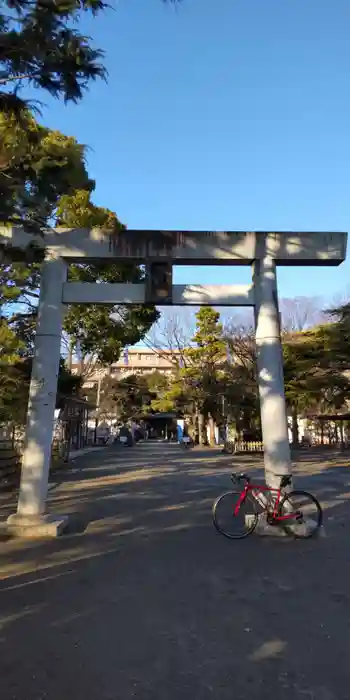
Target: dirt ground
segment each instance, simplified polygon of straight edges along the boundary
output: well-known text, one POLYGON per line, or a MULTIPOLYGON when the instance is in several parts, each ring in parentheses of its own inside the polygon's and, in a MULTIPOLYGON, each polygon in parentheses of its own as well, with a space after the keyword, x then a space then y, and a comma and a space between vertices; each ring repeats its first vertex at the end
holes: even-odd
MULTIPOLYGON (((211 506, 215 497, 230 487, 229 474, 233 468, 261 474, 261 460, 228 457, 206 451, 183 452, 177 445, 147 443, 131 449, 113 447, 82 458, 49 489, 49 510, 72 515, 70 532, 59 540, 38 542, 14 540, 0 541, 0 700, 129 700, 134 697, 143 700, 269 700, 273 697, 289 700, 349 700, 350 592, 349 514, 350 472, 346 459, 313 457, 306 452, 296 466, 295 486, 310 489, 320 498, 325 510, 325 536, 309 541, 253 536, 235 543, 216 533, 211 521, 211 506)), ((14 506, 6 494, 0 501, 0 517, 4 519, 14 506)))

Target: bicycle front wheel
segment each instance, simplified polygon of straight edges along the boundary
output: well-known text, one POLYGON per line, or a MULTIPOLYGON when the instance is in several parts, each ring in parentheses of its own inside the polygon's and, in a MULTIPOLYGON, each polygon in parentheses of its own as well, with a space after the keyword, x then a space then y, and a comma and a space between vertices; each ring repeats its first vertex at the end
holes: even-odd
POLYGON ((258 522, 258 518, 257 507, 254 500, 248 494, 245 499, 241 504, 237 515, 235 515, 235 510, 241 496, 241 492, 235 491, 230 491, 220 496, 215 502, 213 506, 213 521, 216 528, 223 535, 231 539, 240 539, 246 537, 253 532, 258 522))
POLYGON ((291 517, 286 520, 282 520, 281 524, 284 530, 295 538, 309 538, 315 535, 321 526, 323 518, 322 509, 317 499, 311 494, 307 492, 299 490, 293 490, 285 495, 281 502, 278 515, 283 516, 290 515, 291 517))

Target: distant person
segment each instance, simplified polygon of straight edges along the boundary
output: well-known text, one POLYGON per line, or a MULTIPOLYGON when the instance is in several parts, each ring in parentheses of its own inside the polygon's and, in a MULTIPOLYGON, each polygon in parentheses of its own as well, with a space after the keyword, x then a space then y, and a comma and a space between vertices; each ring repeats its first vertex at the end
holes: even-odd
POLYGON ((180 442, 182 441, 183 435, 183 429, 181 425, 177 424, 177 441, 180 442))
POLYGON ((119 436, 119 440, 122 442, 121 438, 126 438, 126 443, 129 447, 133 445, 133 440, 131 432, 128 426, 124 425, 120 427, 119 436))
POLYGON ((98 425, 97 430, 97 438, 98 442, 102 443, 106 443, 108 440, 110 433, 110 429, 107 423, 103 422, 98 425))

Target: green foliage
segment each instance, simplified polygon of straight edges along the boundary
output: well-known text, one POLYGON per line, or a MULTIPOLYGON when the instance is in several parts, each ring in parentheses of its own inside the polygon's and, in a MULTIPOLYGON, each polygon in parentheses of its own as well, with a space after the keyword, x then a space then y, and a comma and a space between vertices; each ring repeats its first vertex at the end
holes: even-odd
POLYGON ((82 386, 82 378, 79 376, 74 374, 70 371, 66 365, 65 360, 61 357, 59 370, 57 392, 60 394, 66 396, 74 396, 79 394, 82 386))
MULTIPOLYGON (((154 306, 140 305, 131 306, 95 305, 75 305, 68 308, 65 318, 64 327, 69 336, 79 342, 82 355, 94 355, 99 363, 109 365, 118 360, 123 347, 139 342, 149 330, 160 315, 154 306)), ((118 234, 124 227, 112 211, 93 205, 86 191, 78 191, 74 196, 62 198, 58 211, 60 225, 83 227, 100 227, 110 234, 118 234)), ((82 264, 70 266, 70 280, 89 282, 128 282, 137 283, 143 281, 143 273, 140 267, 133 263, 124 263, 112 264, 103 261, 95 264, 82 264)))
POLYGON ((153 409, 153 402, 156 398, 167 386, 167 379, 157 371, 146 375, 130 375, 124 378, 118 380, 107 375, 101 384, 100 401, 100 408, 99 413, 100 417, 113 415, 120 420, 124 421, 134 417, 138 414, 143 413, 147 413, 153 409))
POLYGON ((348 326, 350 325, 350 302, 346 302, 337 307, 334 307, 326 312, 336 320, 336 321, 344 323, 348 326))
MULTIPOLYGON (((283 335, 284 376, 287 405, 293 417, 313 413, 334 411, 344 409, 350 396, 350 388, 348 379, 344 374, 350 363, 350 344, 349 329, 350 323, 346 328, 346 319, 338 317, 338 322, 320 325, 306 331, 283 335)), ((227 390, 226 395, 229 411, 234 418, 237 427, 244 430, 251 429, 258 426, 259 411, 258 394, 256 379, 254 334, 249 330, 234 329, 229 340, 231 352, 236 361, 229 369, 231 380, 226 383, 227 390), (233 400, 230 398, 231 391, 233 400)), ((293 425, 297 431, 297 424, 294 420, 293 425)))
POLYGON ((6 264, 0 264, 0 312, 6 316, 6 325, 16 336, 17 340, 20 344, 19 353, 21 357, 30 356, 33 352, 35 336, 36 312, 36 308, 39 296, 40 274, 41 263, 37 262, 28 264, 24 262, 14 262, 6 264))
POLYGON ((25 417, 28 398, 28 384, 23 383, 22 375, 14 366, 8 366, 5 371, 4 367, 0 366, 0 424, 6 424, 23 425, 25 421, 25 417))
POLYGON ((289 340, 286 338, 283 345, 285 389, 286 399, 290 407, 301 413, 308 409, 313 409, 318 412, 324 412, 342 409, 350 395, 350 384, 344 373, 344 363, 348 365, 350 358, 349 346, 344 346, 344 339, 339 324, 327 324, 315 328, 310 331, 297 334, 289 340))
MULTIPOLYGON (((95 16, 108 6, 101 0, 3 0, 1 4, 0 21, 0 86, 5 87, 0 93, 0 111, 11 112, 20 111, 24 104, 18 96, 18 87, 28 83, 32 87, 44 90, 55 97, 63 97, 65 101, 79 101, 91 80, 106 77, 106 72, 102 64, 103 52, 93 47, 90 38, 81 34, 78 30, 79 22, 85 14, 89 13, 95 16)), ((180 0, 168 0, 173 3, 180 0)))
POLYGON ((83 160, 84 149, 74 140, 40 126, 34 119, 29 102, 22 98, 22 90, 24 86, 45 91, 54 97, 75 102, 81 99, 91 80, 106 77, 106 72, 102 64, 103 52, 93 47, 90 38, 83 35, 78 31, 79 22, 88 12, 94 16, 108 7, 102 0, 2 0, 0 8, 0 222, 24 225, 26 231, 42 232, 50 222, 58 198, 77 189, 93 189, 93 183, 88 181, 83 160))
POLYGON ((220 314, 210 307, 203 306, 196 314, 196 326, 195 333, 192 339, 193 345, 185 350, 185 356, 189 361, 189 363, 208 369, 215 369, 218 361, 222 359, 222 356, 225 351, 225 344, 223 340, 223 329, 220 320, 220 314))
MULTIPOLYGON (((189 346, 183 350, 184 367, 174 366, 174 374, 169 378, 157 372, 152 375, 127 377, 109 388, 109 397, 112 397, 119 417, 128 418, 142 411, 173 411, 192 419, 193 426, 199 435, 205 424, 220 423, 223 414, 234 423, 239 434, 256 434, 260 427, 259 406, 255 364, 256 358, 254 335, 250 330, 233 329, 228 339, 223 331, 218 313, 209 308, 202 308, 198 313, 195 333, 189 346), (226 358, 226 347, 228 343, 233 362, 228 362, 226 358)), ((283 336, 283 349, 286 399, 293 416, 313 413, 343 410, 350 397, 350 383, 343 371, 349 363, 350 352, 342 321, 335 323, 322 325, 307 331, 283 336)))
POLYGON ((327 358, 330 365, 335 368, 339 368, 346 370, 350 370, 350 304, 346 304, 332 311, 335 318, 335 322, 322 325, 314 330, 314 337, 321 346, 323 344, 327 352, 327 358))
POLYGON ((4 318, 0 318, 0 367, 3 368, 13 365, 20 359, 20 354, 23 348, 23 344, 14 331, 9 326, 7 322, 4 318))
POLYGON ((220 396, 224 374, 225 343, 223 339, 223 329, 220 320, 220 314, 209 307, 203 307, 196 313, 196 327, 191 346, 184 351, 185 367, 180 370, 180 379, 188 388, 190 396, 197 406, 199 413, 217 415, 221 410, 220 396))
POLYGON ((70 228, 78 227, 83 228, 91 228, 95 227, 103 229, 107 232, 117 232, 125 229, 125 227, 119 220, 115 213, 106 208, 95 206, 90 199, 90 190, 86 188, 82 189, 76 187, 72 195, 68 191, 60 198, 56 213, 56 222, 58 226, 64 226, 70 228))
POLYGON ((27 231, 42 231, 50 222, 59 197, 80 188, 92 189, 95 184, 88 179, 85 167, 84 156, 85 149, 73 139, 39 125, 26 103, 17 92, 25 84, 45 90, 55 97, 76 101, 80 99, 90 80, 106 75, 101 63, 102 53, 92 48, 89 39, 77 31, 77 23, 84 13, 90 12, 95 15, 106 6, 101 0, 8 0, 2 0, 0 15, 0 221, 16 225, 23 224, 27 231))
POLYGON ((21 341, 8 325, 5 319, 0 319, 0 422, 6 422, 10 416, 12 421, 17 416, 20 406, 26 406, 27 393, 24 389, 22 376, 17 367, 20 360, 20 354, 23 348, 23 344, 21 341))
POLYGON ((260 413, 257 382, 255 335, 253 328, 237 325, 226 331, 226 341, 228 350, 233 361, 228 362, 226 366, 225 387, 225 412, 230 424, 234 424, 236 432, 240 435, 248 435, 255 439, 259 439, 260 431, 260 413))
MULTIPOLYGON (((52 96, 75 101, 80 99, 90 80, 106 75, 101 63, 102 53, 91 46, 90 40, 77 31, 78 21, 85 12, 95 15, 105 7, 103 0, 3 0, 0 10, 0 221, 5 225, 23 225, 26 231, 42 232, 56 220, 67 226, 99 226, 114 237, 122 227, 114 213, 92 205, 90 195, 95 183, 88 177, 85 164, 85 148, 74 139, 39 125, 27 104, 17 92, 25 84, 48 91, 52 96)), ((1 419, 10 412, 13 418, 17 407, 22 413, 27 401, 29 373, 35 329, 36 307, 43 252, 30 245, 26 251, 1 251, 0 282, 0 405, 1 419)), ((148 330, 158 315, 154 307, 118 308, 119 321, 110 320, 111 307, 76 308, 67 310, 66 328, 80 344, 83 353, 91 353, 105 363, 118 359, 122 346, 137 342, 148 330)), ((105 282, 115 280, 136 282, 142 280, 142 271, 135 265, 101 266, 72 266, 71 279, 105 282)), ((77 382, 61 365, 59 385, 68 393, 77 387, 77 382)))
POLYGON ((178 375, 174 375, 167 388, 162 391, 152 398, 151 405, 151 410, 154 412, 175 412, 181 415, 188 413, 193 413, 193 403, 187 389, 178 375))
MULTIPOLYGON (((175 410, 184 414, 202 417, 205 423, 212 418, 219 422, 223 412, 228 419, 234 422, 238 433, 257 433, 260 428, 260 417, 256 369, 256 353, 253 330, 234 328, 225 339, 218 315, 213 309, 202 308, 197 315, 197 327, 190 347, 184 351, 185 367, 179 369, 168 390, 159 398, 152 402, 152 406, 160 410, 175 410), (234 362, 228 363, 225 359, 227 343, 234 362)), ((283 336, 283 346, 285 387, 287 404, 293 416, 322 412, 333 412, 346 409, 347 402, 350 398, 350 383, 344 372, 350 365, 350 311, 345 310, 335 323, 324 324, 303 332, 283 336)))
POLYGON ((6 319, 1 318, 0 323, 0 423, 6 421, 9 415, 14 416, 18 413, 18 408, 26 399, 26 395, 23 396, 23 385, 21 373, 17 370, 17 366, 20 361, 20 354, 23 348, 23 344, 7 323, 6 319))
MULTIPOLYGON (((0 329, 0 424, 24 425, 25 421, 28 400, 32 361, 30 357, 21 357, 19 352, 16 352, 16 346, 21 352, 22 344, 10 329, 6 339, 5 321, 2 321, 0 329), (2 347, 1 342, 8 343, 2 347), (11 355, 11 346, 14 350, 11 355)), ((71 374, 67 368, 63 359, 61 359, 58 380, 58 390, 60 394, 71 396, 77 394, 81 386, 81 378, 71 374)))
MULTIPOLYGON (((99 362, 106 365, 110 365, 119 359, 122 349, 127 345, 132 345, 141 340, 158 317, 158 313, 154 307, 144 307, 140 305, 132 307, 123 308, 112 318, 113 306, 101 305, 75 305, 68 308, 64 323, 64 328, 77 348, 78 343, 83 356, 93 356, 99 362)), ((104 282, 109 281, 110 275, 103 270, 97 276, 98 280, 104 282)))
POLYGON ((150 409, 153 413, 162 412, 171 412, 175 410, 182 413, 187 404, 187 397, 185 398, 183 388, 182 390, 178 380, 178 376, 174 370, 173 376, 166 376, 157 370, 147 375, 147 382, 151 397, 150 409))
POLYGON ((223 381, 225 374, 225 345, 222 326, 220 322, 220 314, 210 307, 202 307, 196 315, 196 328, 190 346, 183 351, 184 366, 178 369, 168 391, 151 404, 153 408, 159 410, 175 410, 180 413, 195 416, 196 426, 201 441, 205 421, 209 419, 222 420, 222 401, 223 381))
POLYGON ((12 95, 16 95, 14 87, 26 81, 36 88, 44 89, 55 97, 63 96, 66 101, 71 100, 76 101, 80 99, 90 80, 105 76, 105 72, 101 64, 102 52, 91 47, 89 38, 80 34, 76 29, 78 21, 84 13, 89 12, 95 15, 106 6, 101 0, 36 0, 3 0, 0 18, 0 42, 1 48, 0 71, 0 84, 6 88, 0 94, 0 109, 13 109, 12 95))
MULTIPOLYGON (((93 305, 72 305, 67 308, 64 321, 64 331, 69 335, 71 347, 77 349, 77 343, 84 358, 92 355, 98 362, 109 365, 117 361, 123 348, 127 345, 132 345, 140 341, 160 315, 154 306, 140 305, 131 306, 93 305)), ((10 326, 23 341, 26 354, 32 355, 35 335, 36 309, 39 292, 41 262, 28 263, 15 262, 0 265, 0 303, 6 310, 10 326)), ((114 213, 107 209, 93 205, 88 190, 77 190, 74 195, 62 197, 57 208, 57 214, 60 224, 72 227, 89 227, 98 226, 109 232, 115 233, 124 228, 114 213)), ((70 266, 68 278, 72 281, 97 282, 130 282, 137 283, 143 281, 143 273, 139 266, 133 263, 124 263, 112 264, 103 261, 95 264, 79 264, 70 266)))
POLYGON ((62 196, 71 194, 78 189, 84 189, 89 193, 94 187, 94 182, 88 178, 85 161, 85 147, 77 142, 73 137, 68 137, 60 133, 41 126, 28 111, 24 110, 19 115, 0 113, 0 221, 16 225, 24 225, 27 231, 37 231, 48 225, 62 196))

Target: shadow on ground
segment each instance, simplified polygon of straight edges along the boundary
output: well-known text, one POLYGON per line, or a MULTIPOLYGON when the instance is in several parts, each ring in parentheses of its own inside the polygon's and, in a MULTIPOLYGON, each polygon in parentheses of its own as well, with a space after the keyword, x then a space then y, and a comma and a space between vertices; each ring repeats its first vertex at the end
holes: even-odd
MULTIPOLYGON (((239 459, 204 451, 181 452, 176 445, 146 444, 124 453, 110 449, 82 459, 50 489, 49 504, 51 511, 72 514, 71 533, 59 540, 37 543, 12 540, 2 544, 0 595, 1 699, 31 700, 73 698, 77 700, 136 699, 144 700, 209 699, 267 700, 273 695, 290 700, 344 700, 348 698, 347 646, 350 640, 350 570, 348 546, 350 475, 346 466, 330 459, 326 461, 300 460, 295 469, 297 486, 310 489, 323 501, 327 537, 307 542, 253 537, 234 543, 218 535, 211 524, 211 505, 217 494, 230 487, 229 474, 233 469, 250 471, 257 478, 262 475, 262 461, 248 457, 239 459)), ((8 502, 2 505, 2 515, 14 506, 8 502)))

